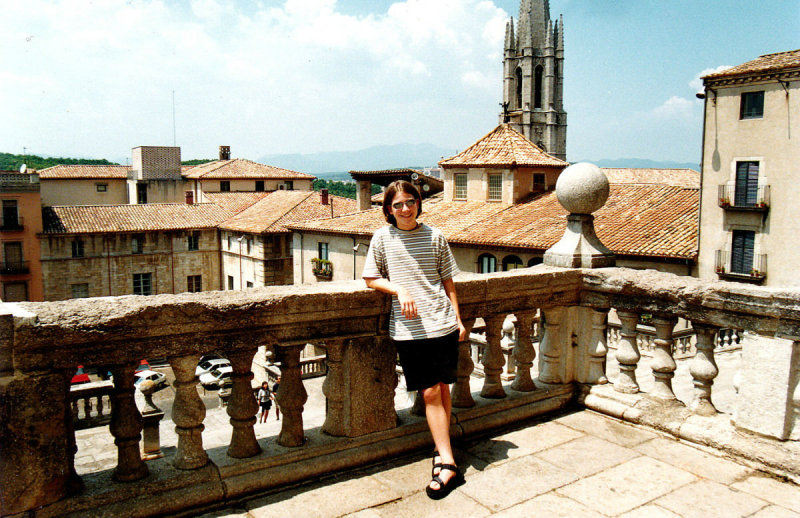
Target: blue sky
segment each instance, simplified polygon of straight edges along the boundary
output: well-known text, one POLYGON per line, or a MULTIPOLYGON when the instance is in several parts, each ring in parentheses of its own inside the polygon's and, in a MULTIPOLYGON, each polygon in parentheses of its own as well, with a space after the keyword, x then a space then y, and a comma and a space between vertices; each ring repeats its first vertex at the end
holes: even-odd
MULTIPOLYGON (((5 0, 0 46, 0 151, 54 155, 124 159, 136 145, 171 145, 173 141, 172 94, 175 90, 176 134, 184 159, 215 156, 218 144, 231 144, 234 156, 254 158, 267 154, 355 150, 381 144, 428 143, 455 149, 463 149, 496 126, 501 95, 501 58, 505 19, 518 13, 518 0, 274 0, 231 2, 216 0, 64 0, 5 0)), ((700 73, 722 66, 739 64, 763 54, 800 48, 800 1, 694 0, 551 0, 551 16, 564 15, 566 43, 565 104, 568 115, 568 160, 630 157, 700 163, 702 103, 694 98, 700 73)))

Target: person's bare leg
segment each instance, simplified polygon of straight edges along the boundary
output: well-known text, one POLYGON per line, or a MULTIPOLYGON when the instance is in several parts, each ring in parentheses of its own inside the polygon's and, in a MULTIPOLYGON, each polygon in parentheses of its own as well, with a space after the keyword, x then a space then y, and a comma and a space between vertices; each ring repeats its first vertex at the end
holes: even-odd
MULTIPOLYGON (((449 435, 450 415, 445 405, 449 406, 450 402, 449 386, 440 383, 423 391, 427 421, 437 450, 441 459, 442 464, 455 464, 449 435)), ((439 476, 445 485, 456 474, 449 470, 440 470, 439 476)), ((439 490, 439 484, 432 480, 430 484, 432 489, 439 490)))

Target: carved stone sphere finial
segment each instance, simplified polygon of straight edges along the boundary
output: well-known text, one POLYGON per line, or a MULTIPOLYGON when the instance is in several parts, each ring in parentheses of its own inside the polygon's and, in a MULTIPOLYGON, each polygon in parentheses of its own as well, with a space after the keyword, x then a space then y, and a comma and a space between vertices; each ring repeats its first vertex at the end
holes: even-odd
POLYGON ((604 173, 596 165, 585 162, 570 165, 560 174, 556 184, 556 193, 558 201, 568 211, 573 214, 591 214, 603 206, 609 197, 609 183, 604 173))

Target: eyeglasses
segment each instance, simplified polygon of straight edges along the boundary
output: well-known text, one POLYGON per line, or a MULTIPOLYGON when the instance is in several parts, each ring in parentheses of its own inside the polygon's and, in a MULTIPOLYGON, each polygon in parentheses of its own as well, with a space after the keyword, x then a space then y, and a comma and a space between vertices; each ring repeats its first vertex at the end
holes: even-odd
POLYGON ((396 210, 398 210, 402 209, 404 204, 407 208, 411 208, 415 206, 417 202, 418 201, 414 198, 410 198, 412 199, 409 199, 404 202, 397 202, 392 204, 392 208, 396 210))

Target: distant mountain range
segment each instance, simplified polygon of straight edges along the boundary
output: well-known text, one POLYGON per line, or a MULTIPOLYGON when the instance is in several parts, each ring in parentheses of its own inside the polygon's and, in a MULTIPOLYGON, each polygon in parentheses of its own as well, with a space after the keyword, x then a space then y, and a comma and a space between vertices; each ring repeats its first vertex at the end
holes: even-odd
MULTIPOLYGON (((336 180, 349 179, 348 170, 372 170, 435 167, 442 158, 447 158, 457 154, 459 150, 441 147, 430 144, 398 144, 392 145, 375 146, 355 151, 324 152, 304 154, 275 154, 262 156, 257 161, 271 165, 336 180)), ((699 164, 673 161, 659 161, 635 158, 617 158, 619 159, 579 160, 591 162, 601 167, 638 168, 689 168, 699 171, 699 164)))

